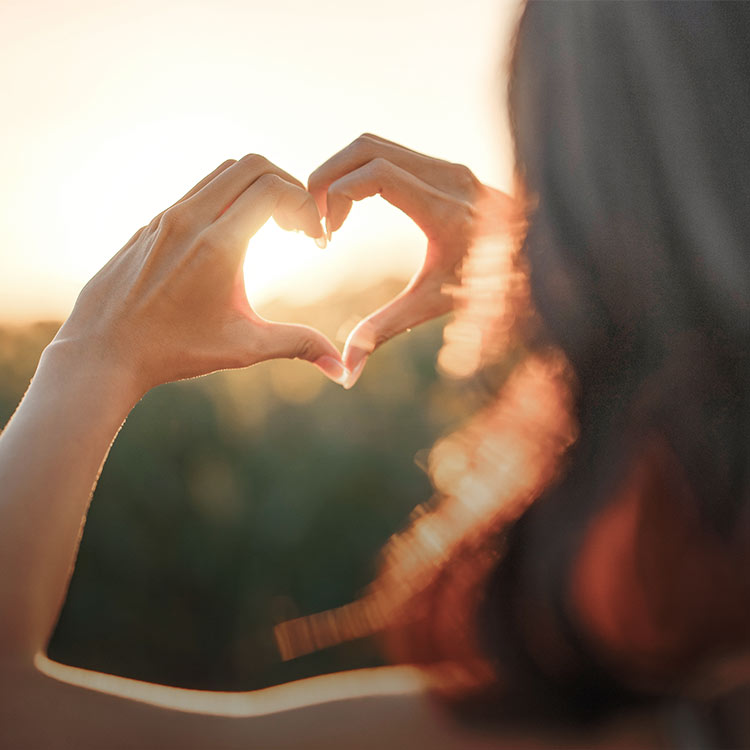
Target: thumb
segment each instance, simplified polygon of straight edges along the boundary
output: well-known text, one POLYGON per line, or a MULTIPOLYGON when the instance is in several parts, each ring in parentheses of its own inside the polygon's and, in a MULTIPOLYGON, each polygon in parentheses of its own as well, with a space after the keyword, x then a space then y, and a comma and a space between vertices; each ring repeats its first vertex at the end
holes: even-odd
POLYGON ((382 344, 401 333, 451 310, 452 300, 442 292, 441 284, 432 284, 428 279, 422 278, 417 283, 413 283, 391 301, 360 322, 349 335, 344 348, 343 363, 350 374, 343 386, 348 389, 352 387, 360 376, 369 355, 382 344))
POLYGON ((312 363, 334 382, 342 385, 350 375, 344 366, 339 352, 330 340, 314 328, 302 325, 277 323, 269 323, 264 329, 262 353, 259 361, 282 358, 307 360, 312 363))

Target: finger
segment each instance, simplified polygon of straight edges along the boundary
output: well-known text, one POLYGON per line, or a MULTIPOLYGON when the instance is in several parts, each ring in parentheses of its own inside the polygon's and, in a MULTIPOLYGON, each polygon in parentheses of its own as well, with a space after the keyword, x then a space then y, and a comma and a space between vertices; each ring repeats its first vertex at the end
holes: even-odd
POLYGON ((414 281, 395 298, 360 322, 352 331, 348 337, 344 348, 343 357, 344 366, 352 374, 344 384, 344 388, 350 388, 355 384, 361 373, 368 356, 385 342, 407 330, 450 311, 452 307, 452 300, 442 287, 440 279, 423 276, 414 281))
MULTIPOLYGON (((236 163, 236 159, 228 159, 201 180, 179 199, 166 209, 153 218, 150 224, 151 227, 156 226, 167 211, 178 205, 197 193, 206 185, 216 177, 231 166, 236 163)), ((120 252, 127 250, 140 236, 146 227, 142 227, 133 235, 120 252)))
POLYGON ((201 180, 179 199, 166 209, 154 217, 151 222, 151 226, 156 226, 162 218, 166 212, 193 196, 220 174, 237 162, 233 159, 228 159, 220 165, 212 172, 201 180))
POLYGON ((321 215, 327 215, 326 194, 330 185, 340 178, 377 158, 383 158, 410 173, 424 182, 441 191, 453 193, 466 197, 472 197, 480 185, 469 169, 462 165, 456 164, 417 152, 395 143, 370 134, 364 134, 318 167, 308 178, 308 188, 317 202, 321 215))
POLYGON ((378 194, 408 215, 425 233, 430 239, 438 234, 444 236, 448 228, 444 225, 446 217, 455 215, 457 207, 470 213, 471 209, 466 203, 431 186, 409 172, 383 158, 378 157, 340 178, 329 186, 327 196, 327 224, 330 231, 335 231, 343 224, 353 202, 378 194))
POLYGON ((301 359, 312 363, 334 382, 341 384, 350 376, 341 360, 341 355, 334 345, 325 336, 315 329, 303 325, 274 323, 262 320, 259 347, 260 357, 258 361, 282 358, 301 359))
POLYGON ((275 173, 266 173, 254 181, 205 232, 210 235, 221 238, 232 247, 243 253, 249 240, 272 215, 281 226, 289 229, 301 229, 311 236, 322 233, 318 211, 312 196, 302 186, 290 183, 275 173))
POLYGON ((172 205, 176 205, 191 197, 216 178, 220 174, 238 162, 234 159, 228 159, 216 168, 215 170, 205 177, 195 185, 177 201, 172 205))
MULTIPOLYGON (((304 190, 303 184, 287 172, 261 156, 253 154, 244 157, 217 175, 189 198, 179 205, 180 210, 188 212, 190 221, 199 231, 222 215, 251 185, 264 175, 275 175, 287 183, 297 186, 299 190, 304 190)), ((323 232, 318 218, 317 227, 305 227, 311 237, 321 237, 323 232)))

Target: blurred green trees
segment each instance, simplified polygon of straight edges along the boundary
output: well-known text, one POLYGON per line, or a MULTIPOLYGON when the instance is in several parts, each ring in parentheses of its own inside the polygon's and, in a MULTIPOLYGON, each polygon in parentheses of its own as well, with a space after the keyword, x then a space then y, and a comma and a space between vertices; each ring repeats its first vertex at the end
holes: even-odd
MULTIPOLYGON (((413 507, 431 496, 428 479, 415 463, 414 456, 467 416, 473 398, 460 384, 439 378, 434 364, 441 341, 442 321, 397 338, 373 355, 358 385, 349 393, 331 383, 305 362, 281 361, 160 387, 148 394, 132 413, 115 443, 95 494, 70 592, 49 651, 53 658, 75 665, 168 684, 216 689, 251 689, 318 673, 380 663, 372 643, 348 644, 286 663, 281 662, 272 638, 272 626, 280 620, 350 602, 373 577, 376 554, 391 533, 402 526, 413 507)), ((26 387, 43 348, 58 326, 40 323, 29 328, 0 328, 0 423, 6 423, 26 387)), ((315 324, 334 339, 342 321, 370 311, 397 289, 391 282, 368 293, 341 297, 301 310, 277 305, 263 312, 274 318, 315 324)))

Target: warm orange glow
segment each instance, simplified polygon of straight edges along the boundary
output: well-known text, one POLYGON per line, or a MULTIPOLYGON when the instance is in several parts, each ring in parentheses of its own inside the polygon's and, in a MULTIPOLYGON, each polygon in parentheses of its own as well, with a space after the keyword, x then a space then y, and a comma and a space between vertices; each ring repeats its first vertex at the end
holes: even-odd
MULTIPOLYGON (((429 153, 468 164, 484 181, 507 188, 510 163, 500 104, 503 87, 497 76, 502 50, 518 3, 489 0, 442 4, 385 0, 378 5, 379 23, 366 3, 310 3, 299 0, 265 3, 219 0, 213 3, 135 0, 125 5, 81 0, 65 3, 43 0, 31 4, 11 3, 2 10, 0 83, 3 93, 3 137, 0 142, 0 320, 66 316, 81 286, 136 230, 227 157, 258 151, 304 180, 311 170, 362 132, 371 131, 429 153)), ((295 237, 282 238, 273 226, 252 244, 254 270, 248 274, 250 296, 258 300, 277 294, 316 300, 341 283, 373 284, 386 273, 408 278, 424 250, 421 235, 401 214, 376 200, 357 207, 328 252, 295 237)))
POLYGON ((576 426, 572 418, 572 398, 568 368, 563 356, 553 355, 546 359, 532 357, 518 366, 497 400, 476 415, 464 428, 437 443, 429 455, 428 468, 439 502, 417 507, 407 530, 392 537, 384 551, 382 573, 363 599, 338 609, 281 623, 274 631, 281 656, 288 659, 347 640, 377 633, 385 625, 397 624, 402 611, 440 575, 442 562, 454 555, 459 545, 470 545, 487 530, 517 519, 559 470, 560 457, 576 438, 576 426))

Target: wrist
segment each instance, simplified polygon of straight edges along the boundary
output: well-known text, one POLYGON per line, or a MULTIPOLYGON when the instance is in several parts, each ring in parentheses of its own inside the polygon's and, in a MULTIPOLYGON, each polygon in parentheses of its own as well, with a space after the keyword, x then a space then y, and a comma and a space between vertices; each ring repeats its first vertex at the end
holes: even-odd
POLYGON ((58 378, 71 385, 80 385, 100 392, 104 391, 117 404, 123 407, 132 408, 148 390, 139 375, 138 370, 126 357, 117 357, 93 340, 84 340, 61 336, 62 330, 42 352, 36 378, 42 372, 52 371, 58 378))

